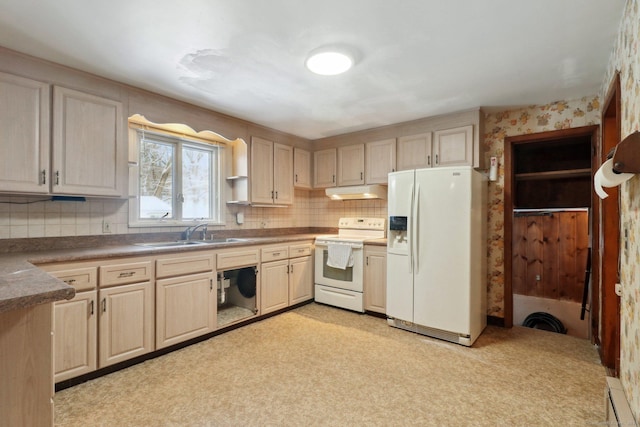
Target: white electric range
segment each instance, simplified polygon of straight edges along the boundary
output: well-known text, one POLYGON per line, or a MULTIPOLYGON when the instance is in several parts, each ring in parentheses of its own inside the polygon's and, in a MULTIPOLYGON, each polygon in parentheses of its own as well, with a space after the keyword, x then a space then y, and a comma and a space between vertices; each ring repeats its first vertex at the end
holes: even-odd
POLYGON ((326 304, 359 312, 364 312, 363 295, 363 276, 364 264, 363 247, 366 240, 384 238, 386 234, 385 218, 340 218, 339 223, 339 230, 337 235, 321 236, 315 240, 315 301, 326 304))

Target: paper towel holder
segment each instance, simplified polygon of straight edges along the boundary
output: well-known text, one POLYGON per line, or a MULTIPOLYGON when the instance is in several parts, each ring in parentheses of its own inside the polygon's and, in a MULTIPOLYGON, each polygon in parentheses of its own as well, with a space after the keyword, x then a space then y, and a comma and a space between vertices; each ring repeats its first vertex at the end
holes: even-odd
POLYGON ((622 140, 614 149, 612 160, 613 164, 613 171, 617 173, 640 173, 640 131, 635 131, 622 140))

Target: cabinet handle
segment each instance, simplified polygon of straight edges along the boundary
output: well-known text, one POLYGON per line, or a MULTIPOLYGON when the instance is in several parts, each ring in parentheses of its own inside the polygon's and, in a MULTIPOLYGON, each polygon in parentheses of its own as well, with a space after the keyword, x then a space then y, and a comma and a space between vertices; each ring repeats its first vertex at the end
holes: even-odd
POLYGON ((332 183, 335 183, 335 175, 332 175, 332 183))
POLYGON ((121 272, 118 277, 119 278, 133 277, 136 274, 135 271, 131 271, 129 272, 121 272))
POLYGON ((280 252, 276 252, 271 255, 275 256, 279 256, 280 254, 280 252))
POLYGON ((293 265, 290 265, 290 273, 293 274, 293 265))
POLYGON ((76 281, 76 279, 66 279, 68 280, 64 280, 64 282, 70 285, 74 284, 76 281))
POLYGON ((278 199, 278 193, 279 192, 275 191, 275 199, 278 199))
POLYGON ((274 191, 271 191, 271 198, 274 199, 274 191))
POLYGON ((428 155, 427 160, 427 165, 429 165, 430 167, 431 163, 431 157, 432 156, 428 155))
POLYGON ((298 174, 295 174, 295 181, 297 184, 298 180, 298 174))
POLYGON ((435 164, 437 165, 439 163, 438 154, 436 154, 435 157, 435 164))
POLYGON ((368 267, 369 263, 369 258, 367 255, 366 260, 366 264, 368 267))
POLYGON ((41 173, 42 179, 42 184, 45 185, 46 183, 46 169, 43 169, 41 173))
POLYGON ((105 297, 102 301, 102 311, 105 312, 106 312, 106 299, 105 297))
POLYGON ((213 289, 213 279, 210 279, 210 291, 214 290, 213 289))
POLYGON ((55 174, 55 185, 59 185, 59 171, 56 171, 55 174))
POLYGON ((362 181, 363 177, 363 172, 360 172, 360 178, 362 181))
POLYGON ((94 315, 94 300, 91 300, 90 305, 90 315, 94 315))

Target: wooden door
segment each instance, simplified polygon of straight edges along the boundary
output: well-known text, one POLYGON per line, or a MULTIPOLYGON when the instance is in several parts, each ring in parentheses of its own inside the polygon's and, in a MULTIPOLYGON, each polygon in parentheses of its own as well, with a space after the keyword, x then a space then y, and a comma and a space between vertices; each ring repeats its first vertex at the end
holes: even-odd
POLYGON ((274 162, 273 166, 274 200, 274 204, 293 204, 294 194, 293 151, 293 147, 276 143, 274 143, 273 154, 274 162))
POLYGON ((100 368, 144 354, 154 350, 154 322, 153 315, 154 303, 153 298, 154 294, 151 282, 145 282, 108 288, 99 290, 99 359, 98 364, 100 368))
POLYGON ((312 187, 311 174, 311 154, 309 151, 297 148, 294 148, 294 187, 299 188, 309 189, 312 187))
POLYGON ((50 126, 49 85, 44 83, 0 72, 0 191, 6 192, 43 193, 49 193, 49 174, 50 126))
POLYGON ((338 169, 338 186, 347 186, 364 184, 364 144, 351 145, 338 147, 337 155, 338 169))
POLYGON ((364 309, 384 314, 386 313, 386 279, 387 275, 386 248, 382 247, 365 246, 364 253, 365 258, 364 275, 364 309))
POLYGON ((297 303, 309 300, 313 298, 313 260, 311 256, 307 256, 305 257, 294 258, 290 260, 289 294, 289 305, 297 304, 297 303))
POLYGON ((432 133, 424 133, 413 135, 400 137, 397 141, 397 171, 432 167, 432 133))
POLYGON ((473 166, 473 127, 472 125, 448 129, 435 131, 433 145, 434 166, 442 167, 451 166, 459 166, 464 165, 473 166))
POLYGON ((156 281, 156 348, 163 348, 213 331, 216 327, 217 289, 214 285, 214 273, 202 273, 159 280, 156 281))
POLYGON ((95 370, 97 366, 97 290, 78 292, 73 299, 54 303, 54 381, 58 382, 84 374, 95 370))
POLYGON ((395 171, 396 167, 396 138, 365 143, 365 180, 366 184, 388 184, 388 174, 395 171))
POLYGON ((261 273, 261 314, 265 314, 287 307, 289 299, 288 293, 289 285, 289 262, 286 258, 285 260, 271 262, 262 264, 261 273))
POLYGON ((336 186, 336 151, 335 147, 330 149, 322 150, 314 152, 314 188, 324 188, 336 186))
POLYGON ((103 196, 123 196, 125 192, 127 149, 126 142, 123 137, 123 122, 122 103, 61 87, 54 87, 53 117, 52 192, 64 194, 103 196))
POLYGON ((251 172, 250 176, 251 192, 251 202, 259 204, 273 204, 274 195, 273 176, 273 166, 274 162, 273 151, 273 142, 257 137, 252 137, 251 144, 251 172))

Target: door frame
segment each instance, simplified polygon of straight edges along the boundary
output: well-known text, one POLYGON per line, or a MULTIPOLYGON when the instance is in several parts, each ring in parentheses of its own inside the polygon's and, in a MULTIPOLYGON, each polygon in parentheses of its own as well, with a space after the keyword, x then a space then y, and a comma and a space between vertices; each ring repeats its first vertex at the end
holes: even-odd
MULTIPOLYGON (((598 124, 588 126, 529 134, 505 137, 504 142, 504 259, 504 327, 513 327, 513 296, 512 273, 512 262, 513 252, 512 248, 513 228, 513 191, 515 183, 513 147, 517 145, 542 142, 546 141, 567 139, 587 136, 591 138, 592 155, 596 152, 599 128, 598 124)), ((592 177, 597 169, 592 157, 592 177)), ((593 215, 590 215, 590 231, 593 226, 593 215)), ((592 253, 592 260, 596 259, 592 253)), ((592 279, 592 284, 597 282, 592 279)))
MULTIPOLYGON (((607 188, 609 197, 605 199, 594 198, 595 225, 594 234, 597 238, 598 244, 594 244, 594 268, 598 270, 598 280, 591 281, 598 286, 598 304, 594 304, 597 327, 594 334, 594 342, 598 347, 602 363, 609 371, 609 375, 617 377, 620 369, 620 299, 615 293, 615 283, 619 283, 620 229, 619 187, 607 188), (598 325, 597 319, 601 319, 598 325)), ((611 83, 603 104, 601 121, 602 125, 602 140, 596 157, 598 168, 606 160, 607 154, 621 141, 621 90, 620 75, 617 71, 611 83)))

